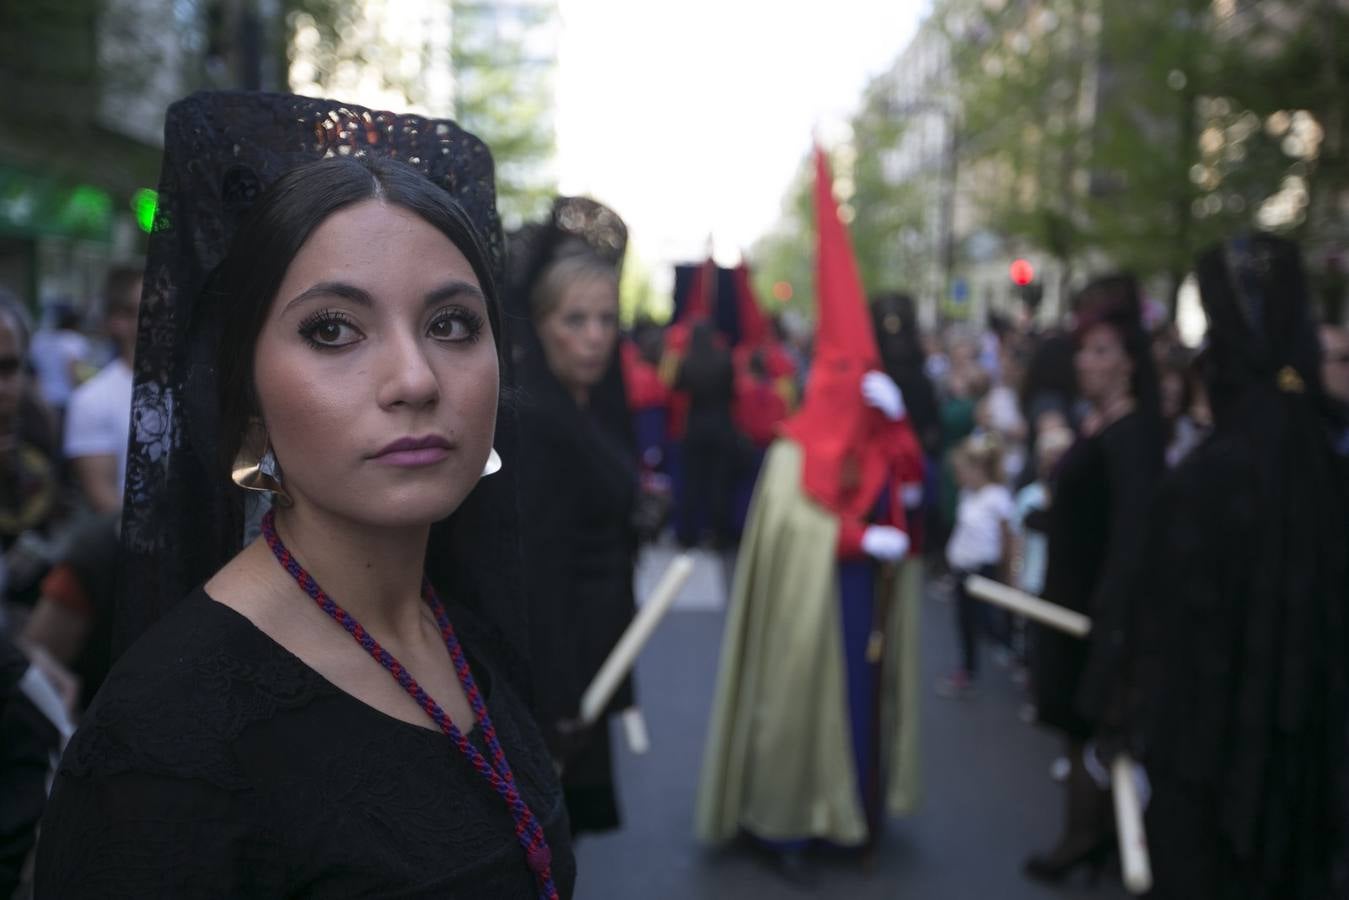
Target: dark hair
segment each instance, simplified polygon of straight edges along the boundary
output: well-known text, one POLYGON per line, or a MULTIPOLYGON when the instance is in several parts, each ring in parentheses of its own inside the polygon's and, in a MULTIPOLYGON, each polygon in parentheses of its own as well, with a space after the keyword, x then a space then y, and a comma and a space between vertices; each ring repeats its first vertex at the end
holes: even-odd
POLYGON ((1087 332, 1097 325, 1108 325, 1119 335, 1123 348, 1133 367, 1129 392, 1138 410, 1160 429, 1161 413, 1159 381, 1150 338, 1143 324, 1141 296, 1136 278, 1127 274, 1117 274, 1094 279, 1079 292, 1074 304, 1077 321, 1075 344, 1080 345, 1087 332))
POLYGON ((63 330, 78 330, 82 323, 82 318, 78 310, 73 307, 63 305, 56 309, 54 318, 56 328, 63 330))
POLYGON ((1182 350, 1172 350, 1159 363, 1159 381, 1171 376, 1180 378, 1182 386, 1181 405, 1180 412, 1183 414, 1188 412, 1194 404, 1196 393, 1198 368, 1195 360, 1190 353, 1182 350))
POLYGON ((979 470, 990 483, 997 484, 1004 480, 1003 457, 1003 449, 999 440, 991 434, 982 433, 969 436, 954 448, 954 458, 964 460, 979 470))
POLYGON ((503 333, 495 280, 482 237, 462 206, 448 193, 410 166, 387 158, 358 156, 331 158, 298 167, 283 175, 259 197, 236 231, 227 253, 208 279, 204 300, 209 311, 222 317, 217 353, 220 463, 227 468, 238 452, 250 419, 259 413, 253 374, 255 343, 288 267, 315 229, 338 211, 364 201, 376 199, 411 212, 444 234, 467 257, 484 293, 497 351, 501 355, 503 333))
POLYGON ((139 296, 130 296, 133 290, 138 290, 143 278, 143 270, 138 267, 119 265, 109 269, 105 276, 103 296, 105 314, 111 310, 135 306, 140 300, 139 296))

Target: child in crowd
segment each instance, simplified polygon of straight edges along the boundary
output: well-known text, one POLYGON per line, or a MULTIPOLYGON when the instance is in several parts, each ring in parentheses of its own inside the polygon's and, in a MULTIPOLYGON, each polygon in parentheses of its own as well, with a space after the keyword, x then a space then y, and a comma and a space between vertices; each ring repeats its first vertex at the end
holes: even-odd
POLYGON ((937 690, 941 696, 958 697, 969 695, 978 667, 978 639, 987 615, 980 602, 965 592, 964 579, 973 573, 993 578, 998 576, 1010 547, 1010 525, 1014 512, 1012 496, 1003 483, 1001 448, 997 440, 987 435, 978 435, 964 441, 953 454, 953 467, 960 490, 954 530, 947 546, 947 561, 955 577, 957 630, 961 649, 961 667, 938 683, 937 690))

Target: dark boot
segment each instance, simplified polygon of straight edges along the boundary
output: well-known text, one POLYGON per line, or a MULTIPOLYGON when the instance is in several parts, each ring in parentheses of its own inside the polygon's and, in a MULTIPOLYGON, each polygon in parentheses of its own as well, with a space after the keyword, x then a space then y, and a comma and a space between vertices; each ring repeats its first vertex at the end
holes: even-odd
POLYGON ((775 855, 775 869, 779 876, 794 887, 810 890, 818 886, 818 873, 816 869, 807 858, 803 850, 778 851, 775 855))
POLYGON ((1071 767, 1066 784, 1065 830, 1057 845, 1049 852, 1033 856, 1025 863, 1024 872, 1035 879, 1052 883, 1062 882, 1079 865, 1086 865, 1093 884, 1109 859, 1113 844, 1113 825, 1110 792, 1098 787, 1084 766, 1081 745, 1071 747, 1069 756, 1071 767))

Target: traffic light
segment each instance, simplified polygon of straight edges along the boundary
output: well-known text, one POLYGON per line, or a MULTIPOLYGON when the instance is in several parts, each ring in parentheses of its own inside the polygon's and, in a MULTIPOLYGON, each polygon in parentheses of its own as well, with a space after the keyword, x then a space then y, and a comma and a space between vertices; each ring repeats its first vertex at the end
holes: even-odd
POLYGON ((1020 300, 1032 311, 1038 308, 1043 296, 1043 287, 1035 278, 1035 269, 1029 261, 1023 258, 1013 260, 1009 268, 1009 276, 1016 288, 1020 300))

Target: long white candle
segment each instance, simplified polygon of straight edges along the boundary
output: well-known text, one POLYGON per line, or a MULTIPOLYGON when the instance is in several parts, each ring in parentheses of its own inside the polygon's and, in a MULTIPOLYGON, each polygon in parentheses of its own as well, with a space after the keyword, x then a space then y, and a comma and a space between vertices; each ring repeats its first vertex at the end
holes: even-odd
POLYGON ((669 566, 654 590, 617 643, 583 695, 580 708, 580 719, 587 727, 597 721, 623 679, 634 666, 638 655, 658 624, 670 607, 693 570, 693 559, 688 553, 678 555, 669 566))
POLYGON ((1128 754, 1119 754, 1112 764, 1112 781, 1121 864, 1125 886, 1135 895, 1142 895, 1150 891, 1153 882, 1137 784, 1134 774, 1135 764, 1128 754))
POLYGON ((1090 632, 1091 622, 1089 617, 1001 583, 978 575, 970 575, 965 582, 965 589, 975 598, 998 605, 1046 625, 1078 637, 1084 637, 1090 632))
POLYGON ((635 755, 643 755, 650 751, 650 740, 644 716, 639 707, 633 706, 622 712, 620 717, 630 751, 635 755))

